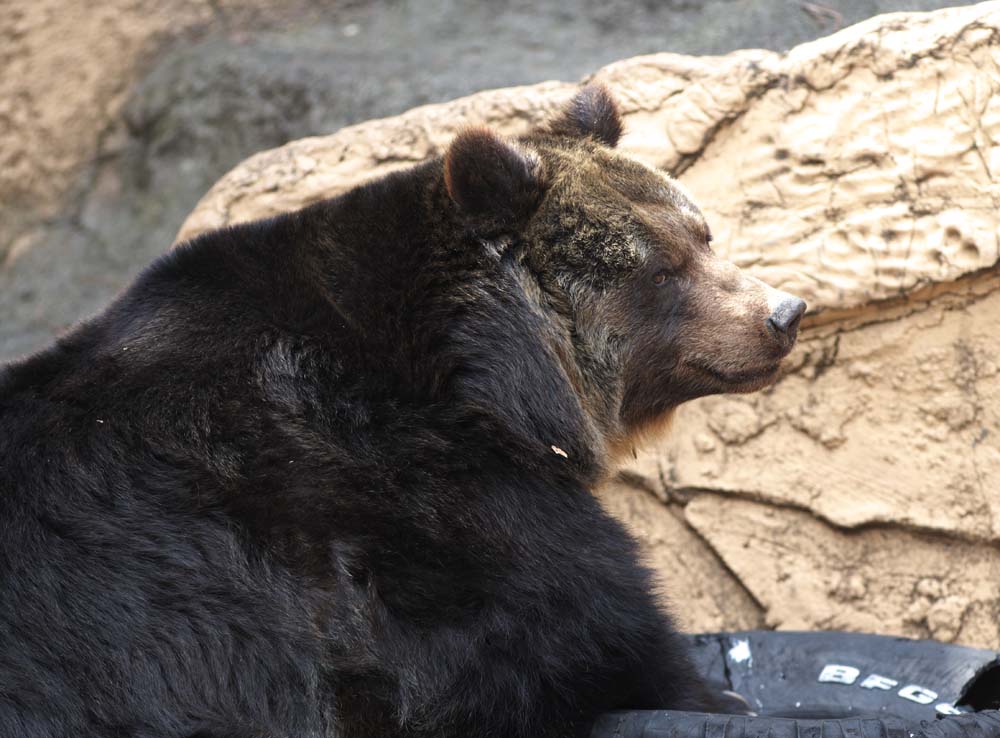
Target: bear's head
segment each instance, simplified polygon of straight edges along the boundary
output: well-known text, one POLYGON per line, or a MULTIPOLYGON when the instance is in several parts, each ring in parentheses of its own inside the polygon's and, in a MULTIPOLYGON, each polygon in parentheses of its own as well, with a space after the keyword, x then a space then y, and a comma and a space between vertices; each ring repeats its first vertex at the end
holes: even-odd
POLYGON ((806 304, 799 298, 772 288, 713 253, 711 228, 686 191, 672 178, 614 150, 623 128, 616 104, 604 87, 584 87, 557 119, 513 142, 485 128, 465 131, 452 144, 443 163, 448 193, 483 247, 497 259, 507 257, 522 267, 520 285, 536 310, 553 326, 547 339, 582 406, 597 427, 613 457, 630 448, 638 438, 661 427, 680 403, 709 394, 750 392, 764 387, 776 379, 781 360, 791 351, 806 304))

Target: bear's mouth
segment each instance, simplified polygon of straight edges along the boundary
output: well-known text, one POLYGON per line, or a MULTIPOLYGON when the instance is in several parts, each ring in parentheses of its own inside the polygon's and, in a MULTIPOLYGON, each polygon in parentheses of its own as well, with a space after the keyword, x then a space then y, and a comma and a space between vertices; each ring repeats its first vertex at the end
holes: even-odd
POLYGON ((737 371, 728 371, 716 368, 706 364, 690 362, 688 365, 700 372, 707 375, 719 383, 746 391, 752 391, 769 383, 775 379, 780 369, 780 360, 764 366, 752 369, 737 371))

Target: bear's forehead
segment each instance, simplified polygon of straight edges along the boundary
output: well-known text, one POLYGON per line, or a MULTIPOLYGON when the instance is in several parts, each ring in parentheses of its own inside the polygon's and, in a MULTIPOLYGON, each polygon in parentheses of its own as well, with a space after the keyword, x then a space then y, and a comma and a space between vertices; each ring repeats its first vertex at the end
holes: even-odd
POLYGON ((704 217, 684 187, 669 175, 624 155, 599 151, 584 175, 599 187, 609 187, 631 203, 637 210, 673 216, 681 223, 697 229, 703 228, 705 224, 704 217))
POLYGON ((575 269, 595 271, 601 276, 613 279, 629 273, 650 256, 653 249, 675 250, 687 248, 689 243, 702 241, 708 232, 704 217, 682 186, 666 174, 620 154, 600 151, 563 155, 557 162, 557 174, 553 181, 546 223, 550 236, 546 241, 552 257, 575 269))

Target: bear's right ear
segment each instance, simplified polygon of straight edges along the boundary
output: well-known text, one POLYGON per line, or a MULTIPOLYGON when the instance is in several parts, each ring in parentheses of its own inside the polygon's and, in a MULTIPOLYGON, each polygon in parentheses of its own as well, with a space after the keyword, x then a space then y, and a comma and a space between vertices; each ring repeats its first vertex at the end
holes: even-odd
POLYGON ((588 84, 576 94, 562 113, 549 126, 549 131, 557 135, 572 137, 589 137, 609 147, 615 147, 623 134, 623 123, 618 105, 609 90, 603 84, 588 84))
POLYGON ((545 191, 544 167, 540 157, 525 146, 505 140, 487 127, 467 129, 456 137, 445 155, 444 174, 447 191, 460 210, 483 227, 502 230, 516 229, 534 213, 545 191))

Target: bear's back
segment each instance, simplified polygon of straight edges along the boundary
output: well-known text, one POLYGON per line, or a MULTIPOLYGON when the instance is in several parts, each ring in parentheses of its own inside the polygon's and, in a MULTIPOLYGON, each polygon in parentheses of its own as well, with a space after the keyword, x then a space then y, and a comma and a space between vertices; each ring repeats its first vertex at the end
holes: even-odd
POLYGON ((236 424, 240 408, 253 407, 254 339, 295 312, 261 296, 283 278, 263 255, 267 241, 283 242, 270 223, 208 235, 159 259, 103 313, 73 329, 50 348, 0 370, 0 735, 37 736, 186 735, 244 724, 271 727, 274 733, 320 734, 316 671, 320 654, 302 584, 250 544, 213 505, 212 494, 221 488, 227 450, 219 413, 230 407, 236 424))

